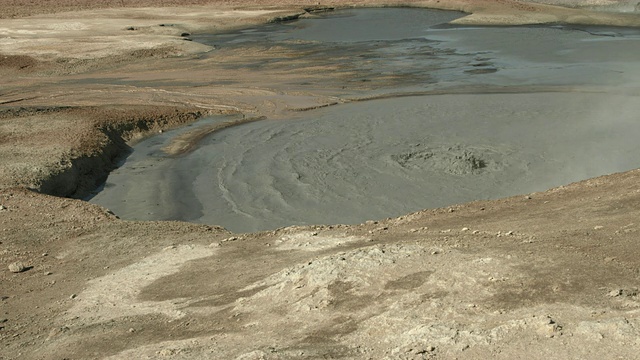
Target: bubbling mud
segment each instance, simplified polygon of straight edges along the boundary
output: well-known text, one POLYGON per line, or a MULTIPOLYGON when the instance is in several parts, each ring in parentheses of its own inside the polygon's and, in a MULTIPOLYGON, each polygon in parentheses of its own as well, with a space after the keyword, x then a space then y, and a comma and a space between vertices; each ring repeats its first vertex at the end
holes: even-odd
MULTIPOLYGON (((198 149, 180 158, 157 156, 130 160, 110 176, 106 189, 93 200, 112 209, 122 217, 134 219, 177 219, 223 225, 234 231, 260 230, 295 224, 332 223, 354 223, 480 199, 489 199, 538 191, 599 175, 638 167, 640 124, 637 120, 640 104, 628 96, 608 96, 606 102, 619 111, 602 114, 602 94, 579 94, 537 93, 533 94, 447 95, 390 99, 336 106, 293 120, 255 122, 215 133, 201 143, 198 149)), ((155 148, 160 149, 165 143, 156 140, 155 148)))
MULTIPOLYGON (((407 20, 407 8, 396 14, 389 8, 333 18, 330 25, 346 34, 349 23, 360 30, 335 43, 323 37, 300 46, 322 46, 324 59, 316 56, 307 61, 332 61, 332 51, 338 52, 354 74, 372 79, 387 77, 389 71, 401 72, 406 82, 391 82, 371 94, 429 93, 433 95, 392 97, 349 103, 301 113, 292 119, 259 121, 224 129, 204 138, 195 150, 176 159, 161 152, 177 133, 170 132, 140 143, 125 164, 111 174, 103 190, 91 201, 107 207, 123 218, 145 220, 182 220, 221 225, 239 233, 299 224, 355 223, 481 199, 489 199, 534 192, 588 178, 639 167, 640 104, 638 100, 640 75, 636 54, 640 53, 640 38, 637 32, 612 30, 621 36, 611 37, 558 27, 510 28, 469 28, 441 26, 442 17, 426 23, 422 12, 409 27, 416 35, 401 33, 379 40, 384 28, 407 20), (385 11, 393 21, 382 22, 379 17, 385 11), (368 26, 376 27, 373 32, 361 31, 368 26), (434 89, 445 94, 434 95, 434 89)), ((262 31, 247 32, 228 36, 221 45, 250 47, 263 40, 286 42, 320 36, 323 18, 262 31)), ((288 66, 284 59, 274 66, 288 66)))

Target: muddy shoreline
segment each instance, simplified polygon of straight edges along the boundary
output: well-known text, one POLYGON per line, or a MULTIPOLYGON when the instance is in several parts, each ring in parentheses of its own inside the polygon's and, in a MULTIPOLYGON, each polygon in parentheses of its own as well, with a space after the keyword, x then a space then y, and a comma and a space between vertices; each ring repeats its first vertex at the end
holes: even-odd
MULTIPOLYGON (((59 67, 61 65, 33 60, 35 58, 21 55, 11 55, 5 59, 13 59, 6 64, 5 69, 18 69, 19 72, 29 76, 30 74, 48 73, 49 70, 45 70, 53 65, 54 68, 59 67)), ((38 183, 51 183, 56 186, 45 185, 41 188, 39 186, 29 186, 46 193, 51 193, 56 195, 68 195, 74 192, 69 189, 78 187, 79 185, 66 185, 67 191, 53 190, 62 183, 57 180, 48 180, 46 176, 51 176, 55 178, 62 176, 63 182, 68 183, 69 179, 74 179, 73 182, 84 183, 90 183, 95 181, 95 175, 89 175, 91 179, 81 179, 82 175, 73 175, 71 178, 66 175, 53 174, 45 175, 45 179, 38 175, 38 178, 30 179, 32 185, 38 183)), ((130 58, 162 59, 167 57, 184 56, 186 50, 177 48, 157 48, 148 51, 142 55, 139 55, 135 51, 130 53, 130 58)), ((2 104, 14 106, 14 104, 20 104, 20 106, 38 108, 43 106, 49 106, 46 101, 42 101, 46 96, 16 97, 11 95, 11 91, 2 95, 8 95, 8 99, 2 99, 2 104), (32 105, 32 104, 43 104, 43 105, 32 105)), ((103 164, 99 166, 89 165, 94 160, 78 159, 84 170, 72 169, 68 170, 75 174, 91 174, 96 172, 102 175, 99 176, 101 179, 107 171, 113 168, 111 161, 105 162, 102 160, 99 161, 103 164), (107 170, 99 170, 97 168, 102 167, 107 170)), ((412 96, 417 94, 429 94, 440 93, 441 90, 406 92, 402 94, 367 95, 347 97, 348 101, 359 101, 360 99, 367 99, 395 97, 395 96, 412 96)), ((415 6, 432 6, 437 8, 452 9, 472 12, 473 8, 462 2, 460 4, 433 4, 430 2, 415 2, 415 6)), ((278 13, 289 12, 293 10, 277 10, 274 12, 276 15, 269 15, 266 17, 259 16, 257 21, 272 22, 272 21, 287 21, 293 16, 295 18, 299 17, 301 13, 297 13, 295 15, 277 15, 278 13)), ((72 61, 63 68, 80 69, 80 70, 62 70, 62 74, 79 71, 80 73, 85 72, 96 65, 91 65, 87 68, 83 62, 72 61)), ((610 21, 610 17, 615 16, 616 14, 599 14, 606 20, 595 20, 596 18, 581 23, 599 23, 600 21, 606 21, 609 23, 619 24, 630 19, 626 14, 620 14, 620 21, 610 21)), ((296 110, 310 110, 340 103, 335 101, 306 107, 293 107, 296 110)), ((339 8, 329 3, 318 8, 305 9, 305 13, 310 14, 317 12, 318 9, 337 9, 339 8)), ((255 114, 255 109, 247 108, 236 108, 236 110, 249 115, 255 114)), ((106 156, 110 158, 119 157, 120 155, 114 155, 113 149, 94 149, 99 152, 104 151, 110 154, 106 156)), ((78 100, 69 99, 69 106, 81 106, 82 103, 86 103, 86 100, 78 100)), ((367 3, 366 6, 392 6, 390 3, 367 3)), ((226 27, 226 30, 218 29, 216 31, 228 31, 237 25, 231 25, 223 22, 223 27, 226 27)), ((184 27, 178 27, 171 31, 174 33, 186 30, 184 27)), ((18 179, 8 183, 14 186, 21 183, 18 179)), ((564 18, 569 24, 576 19, 564 18)), ((355 6, 362 6, 355 3, 352 5, 343 5, 343 7, 355 6)), ((82 5, 83 8, 91 7, 92 5, 88 4, 82 5)), ((279 6, 288 6, 284 3, 279 3, 279 6)), ((473 20, 481 23, 486 20, 473 20)), ((255 6, 260 6, 260 2, 256 2, 255 6)), ((82 190, 80 193, 86 194, 86 190, 82 190)), ((493 22, 489 20, 486 21, 489 25, 493 22)), ((235 6, 231 3, 225 6, 235 6)), ((568 10, 561 10, 560 14, 568 10)), ((99 69, 99 62, 95 62, 99 69)), ((11 80, 8 87, 11 89, 11 80)), ((86 184, 80 187, 86 188, 86 184)), ((112 138, 112 141, 119 141, 112 138)), ((629 24, 634 24, 633 20, 629 24)), ((465 23, 468 23, 468 20, 465 20, 465 23)), ((64 159, 65 162, 70 159, 64 159)), ((506 24, 508 20, 504 20, 506 24)), ((59 70, 55 70, 56 74, 59 70)))
POLYGON ((551 26, 488 27, 442 26, 464 15, 454 12, 402 8, 343 10, 324 17, 253 28, 223 35, 195 36, 193 40, 216 46, 220 52, 258 53, 267 46, 283 50, 279 57, 250 59, 234 66, 259 71, 331 65, 343 83, 358 83, 367 96, 336 96, 335 101, 310 107, 292 108, 262 124, 248 124, 244 121, 207 125, 178 137, 154 152, 145 145, 107 180, 107 186, 91 200, 129 220, 177 220, 220 225, 235 232, 251 232, 293 225, 342 223, 349 224, 397 216, 422 209, 533 192, 605 174, 638 168, 633 158, 635 140, 624 135, 638 132, 632 125, 633 103, 640 74, 633 57, 640 48, 640 31, 618 29, 616 39, 603 38, 589 32, 551 26), (179 162, 161 156, 182 153, 179 162), (601 54, 616 53, 615 61, 601 54), (293 55, 283 57, 285 49, 293 55), (395 24, 405 21, 399 30, 395 24))

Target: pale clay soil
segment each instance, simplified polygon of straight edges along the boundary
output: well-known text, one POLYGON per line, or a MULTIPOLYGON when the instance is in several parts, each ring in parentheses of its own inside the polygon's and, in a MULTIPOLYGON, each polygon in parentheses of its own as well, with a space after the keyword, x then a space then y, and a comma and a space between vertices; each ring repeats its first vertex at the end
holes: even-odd
MULTIPOLYGON (((292 109, 307 109, 339 102, 336 93, 365 96, 373 89, 351 83, 345 89, 344 74, 329 66, 247 72, 228 66, 242 59, 297 55, 284 49, 266 47, 259 53, 233 53, 222 51, 215 57, 201 56, 217 49, 183 40, 192 32, 219 31, 294 15, 310 16, 303 9, 317 6, 316 2, 270 1, 166 1, 163 8, 151 8, 157 1, 127 1, 128 8, 121 8, 122 2, 60 1, 55 4, 0 0, 0 50, 0 359, 91 359, 95 358, 246 359, 324 358, 387 359, 634 359, 640 354, 640 277, 638 238, 640 231, 640 170, 601 177, 542 192, 421 212, 353 226, 331 225, 288 228, 253 234, 232 234, 219 227, 175 222, 124 222, 104 208, 62 196, 85 196, 127 150, 131 140, 191 122, 206 114, 239 113, 252 117, 286 118, 292 109), (92 85, 91 79, 113 77, 131 80, 164 80, 162 85, 143 87, 128 85, 92 85), (198 81, 231 85, 193 87, 185 84, 198 81), (312 88, 296 89, 293 81, 315 84, 312 88)), ((510 1, 405 1, 401 3, 473 12, 457 22, 489 24, 567 22, 639 26, 640 16, 510 1)), ((347 3, 360 6, 394 3, 361 0, 347 3)), ((334 6, 345 2, 329 1, 321 5, 334 6)))

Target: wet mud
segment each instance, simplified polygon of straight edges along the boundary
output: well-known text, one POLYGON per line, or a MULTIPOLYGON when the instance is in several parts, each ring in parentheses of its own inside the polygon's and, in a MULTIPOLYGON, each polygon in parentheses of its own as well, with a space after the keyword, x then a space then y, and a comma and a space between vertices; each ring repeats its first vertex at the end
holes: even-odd
POLYGON ((350 11, 224 35, 192 37, 196 40, 215 45, 223 51, 280 47, 299 51, 300 57, 250 58, 233 66, 255 69, 336 64, 346 83, 359 82, 369 101, 357 102, 343 96, 344 104, 296 114, 284 120, 273 119, 227 128, 205 137, 191 153, 175 159, 161 150, 170 142, 170 133, 137 145, 142 149, 111 175, 104 189, 92 201, 109 208, 124 218, 147 220, 184 220, 220 225, 237 232, 262 230, 297 224, 352 223, 395 216, 427 208, 533 192, 600 175, 637 168, 639 124, 637 120, 640 71, 635 56, 640 50, 640 33, 631 29, 572 28, 560 26, 512 27, 466 27, 445 25, 462 14, 412 9, 371 9, 350 11), (436 92, 440 95, 405 96, 436 92), (397 23, 408 24, 399 30, 397 23))

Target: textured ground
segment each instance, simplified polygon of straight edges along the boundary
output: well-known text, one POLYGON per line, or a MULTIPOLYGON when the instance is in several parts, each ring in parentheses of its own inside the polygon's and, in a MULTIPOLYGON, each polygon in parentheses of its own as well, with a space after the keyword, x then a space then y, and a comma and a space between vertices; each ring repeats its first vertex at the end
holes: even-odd
MULTIPOLYGON (((0 30, 0 240, 0 359, 176 358, 267 359, 292 358, 379 358, 402 359, 442 358, 565 359, 636 358, 640 350, 638 234, 640 213, 640 171, 634 171, 593 179, 557 189, 490 202, 478 202, 352 226, 331 225, 287 228, 258 234, 232 234, 221 228, 174 222, 131 222, 119 220, 105 209, 81 201, 44 194, 70 195, 86 193, 127 149, 127 140, 192 121, 206 113, 242 113, 248 116, 285 117, 289 108, 314 108, 334 102, 336 93, 365 96, 374 89, 348 82, 329 65, 257 72, 229 66, 248 59, 268 59, 274 56, 295 56, 284 49, 266 47, 258 53, 224 53, 203 60, 203 53, 215 50, 189 41, 187 33, 262 22, 305 11, 278 1, 218 2, 202 7, 119 9, 119 4, 88 2, 11 2, 2 0, 0 30), (84 12, 50 15, 46 12, 92 7, 84 12), (314 88, 291 88, 302 82, 315 84, 314 88), (10 17, 38 13, 33 18, 10 17)), ((559 21, 640 25, 637 14, 601 14, 582 9, 562 9, 509 1, 439 1, 414 2, 476 13, 462 20, 487 23, 559 21)), ((157 4, 127 1, 132 7, 157 4)))

